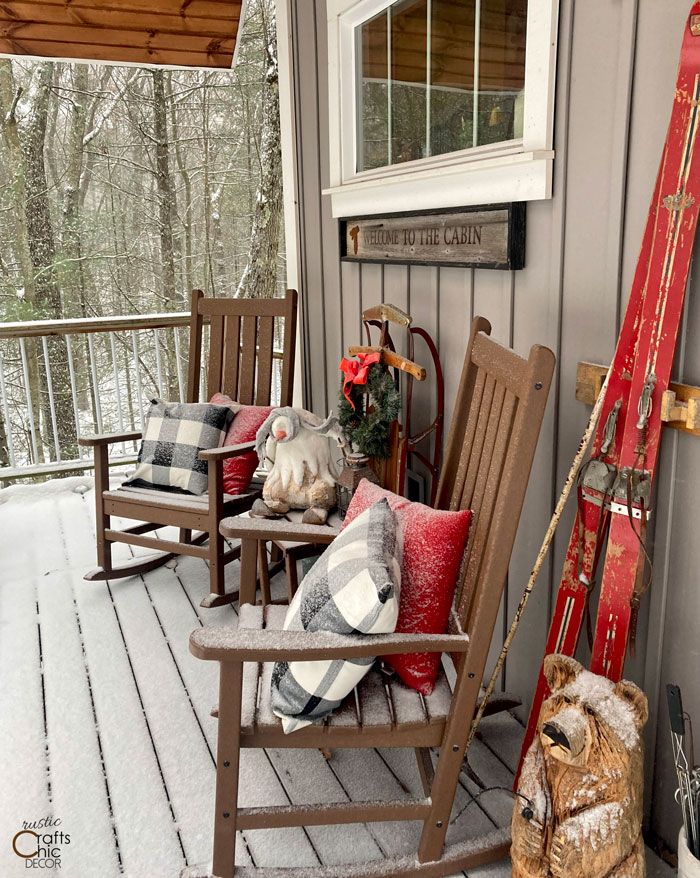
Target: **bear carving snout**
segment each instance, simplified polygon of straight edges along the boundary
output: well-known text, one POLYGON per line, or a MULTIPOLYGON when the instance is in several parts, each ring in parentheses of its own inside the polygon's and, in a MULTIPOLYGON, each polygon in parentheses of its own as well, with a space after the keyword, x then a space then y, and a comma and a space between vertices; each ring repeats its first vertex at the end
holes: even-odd
POLYGON ((571 746, 568 739, 563 731, 555 726, 553 723, 546 723, 543 728, 543 734, 549 738, 552 742, 569 750, 571 750, 571 746))
POLYGON ((585 764, 590 741, 590 731, 587 716, 577 707, 571 706, 553 716, 543 723, 541 734, 542 743, 550 752, 553 757, 563 762, 573 765, 581 765, 585 764))

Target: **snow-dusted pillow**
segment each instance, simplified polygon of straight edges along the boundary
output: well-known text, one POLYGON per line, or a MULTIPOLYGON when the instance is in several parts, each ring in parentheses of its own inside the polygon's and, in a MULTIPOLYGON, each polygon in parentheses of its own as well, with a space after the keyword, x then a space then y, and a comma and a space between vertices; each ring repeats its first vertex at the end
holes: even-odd
POLYGON ((172 403, 154 398, 148 411, 136 469, 132 477, 122 484, 129 486, 144 487, 189 494, 202 495, 208 491, 208 463, 199 459, 199 451, 220 447, 235 413, 229 406, 204 403, 172 403))
MULTIPOLYGON (((391 633, 395 630, 398 614, 401 569, 396 519, 386 499, 382 499, 367 509, 344 530, 324 552, 302 582, 287 612, 283 630, 326 631, 345 635, 360 634, 391 633)), ((285 734, 321 720, 336 708, 371 668, 374 657, 275 663, 272 676, 272 709, 281 718, 285 734)))
MULTIPOLYGON (((420 503, 410 501, 363 479, 355 491, 345 519, 346 526, 382 497, 386 498, 396 517, 403 544, 401 590, 399 616, 396 629, 398 633, 425 634, 441 634, 447 631, 450 612, 471 524, 472 514, 470 510, 452 511, 433 509, 420 503)), ((440 652, 404 654, 384 657, 385 663, 393 667, 404 682, 424 695, 430 695, 434 688, 441 660, 440 652)))

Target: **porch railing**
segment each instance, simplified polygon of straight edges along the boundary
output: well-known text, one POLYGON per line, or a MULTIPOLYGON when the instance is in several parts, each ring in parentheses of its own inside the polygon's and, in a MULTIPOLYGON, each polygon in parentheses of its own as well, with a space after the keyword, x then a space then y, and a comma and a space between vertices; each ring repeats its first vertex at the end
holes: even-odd
MULTIPOLYGON (((189 348, 189 312, 0 324, 0 486, 14 480, 92 469, 92 451, 77 444, 80 436, 91 433, 142 429, 150 398, 156 396, 173 401, 185 399, 189 348)), ((114 447, 110 461, 112 465, 127 465, 135 461, 139 443, 123 443, 114 447)), ((200 398, 205 400, 206 374, 202 369, 200 398)), ((275 354, 275 372, 279 371, 281 354, 275 354)), ((204 351, 209 342, 205 326, 204 351)))

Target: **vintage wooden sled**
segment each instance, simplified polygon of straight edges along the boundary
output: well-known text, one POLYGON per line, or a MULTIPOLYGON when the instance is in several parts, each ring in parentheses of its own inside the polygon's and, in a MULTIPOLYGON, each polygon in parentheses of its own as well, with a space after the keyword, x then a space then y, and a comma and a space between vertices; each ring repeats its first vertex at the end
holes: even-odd
POLYGON ((329 544, 336 535, 332 528, 258 519, 228 518, 221 525, 223 535, 242 540, 239 628, 201 628, 192 633, 189 646, 195 657, 220 662, 216 804, 212 869, 188 868, 182 874, 188 878, 207 875, 229 878, 234 875, 236 830, 381 821, 422 820, 423 828, 416 855, 356 865, 293 869, 235 867, 235 875, 265 878, 363 878, 412 875, 445 876, 508 856, 510 832, 507 828, 465 843, 443 847, 498 611, 554 367, 554 356, 546 347, 534 346, 527 361, 491 340, 488 320, 474 319, 436 501, 438 509, 473 509, 474 519, 455 601, 450 632, 442 635, 394 634, 348 638, 318 633, 280 631, 287 608, 279 606, 255 607, 257 543, 277 539, 329 544), (255 808, 237 808, 240 749, 263 748, 348 748, 407 747, 415 749, 424 795, 416 799, 255 808), (457 673, 453 688, 441 670, 434 693, 426 698, 392 678, 385 687, 374 670, 323 725, 311 725, 286 736, 271 710, 270 678, 273 662, 416 652, 440 652, 451 656, 457 673), (440 748, 435 768, 430 757, 430 748, 440 748))
MULTIPOLYGON (((432 372, 434 376, 436 409, 435 416, 428 426, 414 434, 412 427, 415 416, 414 378, 425 379, 426 369, 419 377, 412 371, 406 370, 404 422, 392 448, 392 458, 387 465, 393 484, 388 484, 386 478, 383 485, 404 496, 408 458, 408 454, 413 454, 430 474, 430 505, 435 503, 439 478, 444 420, 444 378, 437 348, 432 338, 425 329, 413 325, 412 317, 391 304, 383 304, 364 311, 362 317, 369 346, 371 342, 370 326, 380 329, 378 348, 350 348, 350 353, 359 350, 388 350, 395 353, 395 345, 390 333, 390 323, 406 329, 408 360, 415 361, 415 339, 420 337, 428 350, 432 364, 432 372), (432 433, 432 453, 428 441, 432 433)), ((391 366, 391 356, 388 360, 385 353, 385 362, 391 366)))

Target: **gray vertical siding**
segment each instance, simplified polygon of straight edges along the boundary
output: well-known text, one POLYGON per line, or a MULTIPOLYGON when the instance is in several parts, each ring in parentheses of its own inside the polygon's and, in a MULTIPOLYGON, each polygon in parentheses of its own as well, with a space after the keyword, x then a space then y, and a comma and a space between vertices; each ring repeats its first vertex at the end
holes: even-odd
MULTIPOLYGON (((671 106, 683 24, 690 5, 688 0, 563 0, 561 5, 555 133, 554 198, 528 205, 526 267, 517 273, 449 268, 360 265, 339 262, 337 223, 331 219, 329 200, 320 194, 328 176, 325 0, 293 3, 299 161, 306 404, 318 411, 336 406, 340 360, 346 347, 361 340, 361 310, 384 300, 407 310, 436 338, 445 374, 447 424, 451 415, 471 318, 479 313, 491 320, 494 336, 524 355, 535 341, 550 346, 558 356, 558 367, 511 566, 501 625, 505 629, 519 599, 590 411, 574 400, 576 363, 580 360, 610 361, 632 277, 671 106)), ((644 686, 650 700, 651 716, 647 737, 651 829, 673 846, 679 823, 669 749, 663 687, 670 680, 682 685, 686 704, 700 725, 700 565, 695 548, 700 458, 700 440, 670 431, 664 437, 656 502, 654 583, 640 620, 640 646, 636 659, 628 661, 626 674, 644 686)), ((573 520, 573 509, 568 509, 515 642, 501 683, 529 703, 542 654, 553 598, 573 520)), ((683 335, 675 368, 675 379, 700 385, 700 282, 697 265, 691 276, 683 335)), ((434 406, 434 390, 429 385, 418 391, 427 408, 434 406)))

